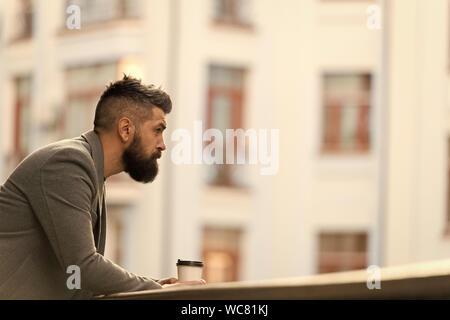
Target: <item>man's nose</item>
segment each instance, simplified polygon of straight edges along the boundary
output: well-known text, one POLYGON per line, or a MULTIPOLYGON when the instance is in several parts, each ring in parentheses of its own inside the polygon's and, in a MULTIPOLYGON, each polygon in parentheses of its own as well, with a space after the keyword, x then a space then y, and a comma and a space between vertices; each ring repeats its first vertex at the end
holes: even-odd
POLYGON ((158 143, 157 148, 161 151, 162 151, 166 150, 166 146, 163 140, 161 140, 159 144, 158 143))

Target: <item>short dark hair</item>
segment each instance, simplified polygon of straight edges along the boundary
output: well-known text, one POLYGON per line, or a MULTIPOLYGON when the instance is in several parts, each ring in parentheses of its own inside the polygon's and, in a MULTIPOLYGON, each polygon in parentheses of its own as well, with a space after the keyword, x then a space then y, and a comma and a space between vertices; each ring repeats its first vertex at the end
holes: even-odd
POLYGON ((151 118, 153 107, 157 107, 163 110, 165 114, 171 113, 172 103, 169 95, 159 88, 157 88, 153 85, 143 85, 140 80, 124 75, 123 79, 109 84, 97 104, 95 113, 94 128, 95 132, 104 131, 109 131, 113 129, 119 119, 124 116, 129 117, 138 128, 143 121, 151 118))

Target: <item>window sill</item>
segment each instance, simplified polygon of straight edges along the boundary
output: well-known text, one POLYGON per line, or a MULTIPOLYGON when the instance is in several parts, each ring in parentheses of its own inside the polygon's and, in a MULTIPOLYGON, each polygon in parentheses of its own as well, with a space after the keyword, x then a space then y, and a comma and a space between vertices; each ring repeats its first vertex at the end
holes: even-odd
POLYGON ((254 31, 254 26, 251 24, 239 21, 240 20, 233 20, 217 19, 217 18, 212 20, 212 26, 215 28, 228 28, 237 30, 241 31, 252 32, 254 31))
POLYGON ((340 149, 334 150, 326 149, 322 149, 320 152, 320 157, 333 157, 337 158, 352 157, 361 157, 368 156, 372 153, 370 149, 365 149, 345 150, 338 150, 340 149))
POLYGON ((8 44, 9 46, 14 45, 21 43, 25 43, 30 42, 33 40, 33 36, 30 34, 31 35, 26 34, 26 35, 17 36, 13 38, 11 38, 8 42, 8 44))
POLYGON ((229 190, 233 192, 235 191, 238 192, 245 192, 249 190, 248 186, 242 185, 229 184, 219 183, 206 183, 207 187, 211 189, 220 190, 229 190))
POLYGON ((250 186, 246 184, 230 184, 220 183, 212 181, 205 181, 204 185, 207 190, 220 192, 233 193, 245 194, 250 192, 250 186))

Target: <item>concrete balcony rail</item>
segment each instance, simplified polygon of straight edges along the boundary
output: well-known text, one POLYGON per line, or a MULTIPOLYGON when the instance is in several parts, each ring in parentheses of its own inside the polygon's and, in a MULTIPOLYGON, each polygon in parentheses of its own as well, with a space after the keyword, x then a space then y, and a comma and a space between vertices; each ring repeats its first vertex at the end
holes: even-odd
POLYGON ((126 299, 141 300, 272 300, 325 299, 450 299, 450 259, 437 261, 383 268, 379 269, 380 273, 380 289, 369 289, 367 284, 370 274, 367 270, 361 270, 291 278, 207 284, 208 285, 182 288, 173 288, 116 294, 97 297, 97 299, 105 299, 122 300, 126 299))

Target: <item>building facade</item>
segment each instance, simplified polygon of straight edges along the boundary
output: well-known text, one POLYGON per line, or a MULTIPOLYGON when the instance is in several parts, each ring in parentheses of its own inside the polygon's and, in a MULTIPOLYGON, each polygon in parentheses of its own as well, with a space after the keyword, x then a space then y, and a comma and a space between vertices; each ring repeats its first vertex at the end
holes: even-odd
MULTIPOLYGON (((37 148, 55 140, 76 136, 91 128, 96 102, 105 85, 126 73, 163 87, 170 93, 174 104, 173 112, 167 116, 169 127, 165 136, 168 150, 162 159, 160 175, 152 185, 138 185, 122 174, 107 180, 108 224, 107 256, 133 272, 155 277, 176 275, 175 261, 179 258, 205 260, 205 277, 211 282, 285 277, 364 268, 372 264, 383 266, 448 257, 450 246, 446 233, 448 218, 448 145, 450 130, 448 91, 448 4, 446 0, 347 1, 333 0, 107 0, 59 0, 55 1, 9 0, 1 2, 0 94, 2 121, 0 170, 3 181, 23 157, 37 148), (223 133, 228 129, 279 130, 278 145, 269 138, 266 153, 278 162, 276 174, 262 176, 261 171, 268 163, 248 164, 250 137, 242 147, 247 157, 246 163, 233 165, 196 163, 195 155, 204 151, 209 142, 202 138, 203 130, 214 128, 223 133), (176 133, 183 128, 191 137, 192 163, 174 164, 172 151, 177 147, 176 133), (73 6, 80 8, 80 29, 76 29, 76 11, 73 6), (200 122, 202 132, 197 140, 196 127, 200 122)), ((224 150, 235 147, 234 143, 224 142, 224 150)))

